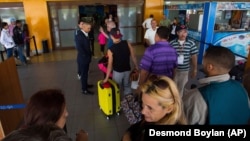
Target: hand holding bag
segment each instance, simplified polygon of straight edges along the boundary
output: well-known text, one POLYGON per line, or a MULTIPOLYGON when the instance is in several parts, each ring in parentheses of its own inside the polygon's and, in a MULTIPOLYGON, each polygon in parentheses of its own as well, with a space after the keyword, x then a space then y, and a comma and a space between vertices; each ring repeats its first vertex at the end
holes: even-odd
POLYGON ((138 84, 140 77, 139 71, 135 69, 130 73, 131 89, 132 88, 133 89, 137 89, 138 88, 138 84))

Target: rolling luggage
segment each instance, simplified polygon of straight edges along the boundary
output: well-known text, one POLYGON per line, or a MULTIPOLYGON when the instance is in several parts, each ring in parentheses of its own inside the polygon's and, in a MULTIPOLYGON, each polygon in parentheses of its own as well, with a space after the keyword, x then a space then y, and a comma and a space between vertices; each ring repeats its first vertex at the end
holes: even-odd
POLYGON ((119 115, 120 109, 120 93, 119 88, 117 83, 110 79, 109 79, 107 83, 102 84, 102 80, 100 80, 97 82, 98 90, 98 98, 99 106, 100 108, 107 117, 108 120, 110 116, 116 113, 118 115, 119 115))

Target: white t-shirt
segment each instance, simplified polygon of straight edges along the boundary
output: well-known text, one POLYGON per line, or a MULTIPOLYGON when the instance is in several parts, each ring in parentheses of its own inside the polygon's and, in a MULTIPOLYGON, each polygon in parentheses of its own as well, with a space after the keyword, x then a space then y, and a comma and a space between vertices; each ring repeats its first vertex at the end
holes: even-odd
POLYGON ((149 18, 145 20, 142 24, 143 28, 148 28, 146 29, 152 28, 151 24, 152 18, 149 18))
POLYGON ((147 29, 145 33, 144 38, 149 40, 150 45, 155 44, 155 35, 158 27, 154 30, 151 28, 147 29))
POLYGON ((176 26, 174 25, 173 24, 171 34, 175 35, 176 33, 175 34, 176 26))

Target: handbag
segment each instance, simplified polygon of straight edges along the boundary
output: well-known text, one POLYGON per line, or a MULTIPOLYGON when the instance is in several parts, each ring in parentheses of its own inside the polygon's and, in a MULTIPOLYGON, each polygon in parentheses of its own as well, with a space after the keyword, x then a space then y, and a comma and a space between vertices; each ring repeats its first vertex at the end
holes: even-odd
POLYGON ((135 96, 134 94, 127 94, 129 95, 125 95, 121 102, 121 107, 128 121, 131 125, 136 123, 140 121, 141 121, 142 117, 141 110, 141 104, 139 98, 139 96, 135 96))
POLYGON ((130 81, 137 81, 139 77, 139 70, 135 69, 134 68, 131 72, 129 78, 130 76, 130 81))
MULTIPOLYGON (((107 72, 108 60, 108 56, 103 56, 98 62, 98 67, 102 72, 106 74, 107 72)), ((111 72, 109 77, 112 77, 112 73, 111 72)))
POLYGON ((139 84, 137 83, 139 83, 140 75, 139 75, 137 80, 133 81, 131 81, 131 88, 136 90, 138 88, 139 84))

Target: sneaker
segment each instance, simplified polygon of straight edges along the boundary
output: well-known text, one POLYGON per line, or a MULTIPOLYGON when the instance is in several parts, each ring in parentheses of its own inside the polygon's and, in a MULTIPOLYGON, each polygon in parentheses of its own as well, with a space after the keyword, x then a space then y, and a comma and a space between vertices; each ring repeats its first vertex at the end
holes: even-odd
POLYGON ((22 66, 27 66, 27 65, 26 61, 25 63, 22 63, 22 66))
POLYGON ((81 77, 78 73, 77 75, 77 76, 80 81, 81 77))
POLYGON ((28 57, 26 57, 26 60, 30 60, 30 58, 28 57))
POLYGON ((84 90, 86 91, 82 91, 82 94, 87 95, 94 95, 94 93, 88 90, 84 90))

